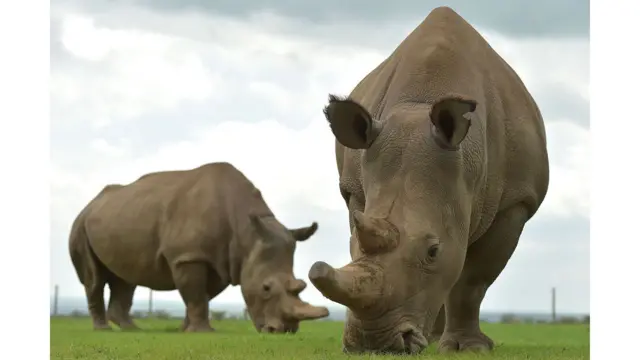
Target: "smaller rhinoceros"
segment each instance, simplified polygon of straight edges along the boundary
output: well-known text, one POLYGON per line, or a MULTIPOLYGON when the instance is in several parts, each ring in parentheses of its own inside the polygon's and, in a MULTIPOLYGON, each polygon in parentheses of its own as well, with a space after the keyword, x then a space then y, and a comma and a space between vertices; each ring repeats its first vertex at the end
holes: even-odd
POLYGON ((290 230, 277 220, 258 190, 241 172, 229 163, 210 163, 191 170, 158 172, 145 175, 129 185, 108 185, 82 210, 73 223, 69 240, 70 255, 80 281, 84 285, 94 329, 110 329, 108 319, 124 329, 137 328, 129 314, 135 289, 138 285, 161 291, 178 290, 186 306, 186 314, 182 327, 186 332, 211 331, 208 302, 230 285, 240 285, 251 318, 258 332, 296 332, 300 321, 326 317, 329 313, 326 307, 316 307, 302 301, 298 296, 306 287, 305 281, 294 278, 293 264, 296 241, 305 241, 317 231, 317 222, 308 227, 290 230), (105 314, 103 290, 108 283, 111 293, 108 309, 105 314))

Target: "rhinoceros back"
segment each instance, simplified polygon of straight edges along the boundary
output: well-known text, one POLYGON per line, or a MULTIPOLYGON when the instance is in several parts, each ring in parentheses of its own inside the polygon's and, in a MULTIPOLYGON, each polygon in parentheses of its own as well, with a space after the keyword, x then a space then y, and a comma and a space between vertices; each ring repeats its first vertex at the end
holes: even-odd
POLYGON ((204 166, 190 170, 160 172, 145 175, 132 183, 95 201, 85 223, 91 247, 98 258, 112 273, 131 283, 148 287, 158 290, 171 290, 175 288, 170 269, 172 261, 179 257, 188 261, 198 261, 211 259, 211 253, 216 251, 214 242, 218 237, 212 231, 219 222, 211 208, 219 201, 219 186, 216 182, 215 172, 204 166))

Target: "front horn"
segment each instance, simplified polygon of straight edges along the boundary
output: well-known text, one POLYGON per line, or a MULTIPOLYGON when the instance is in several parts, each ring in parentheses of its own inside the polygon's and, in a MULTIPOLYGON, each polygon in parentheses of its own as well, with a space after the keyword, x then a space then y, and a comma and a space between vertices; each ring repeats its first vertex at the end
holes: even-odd
POLYGON ((308 275, 311 282, 323 295, 330 300, 351 308, 357 308, 364 307, 370 304, 382 295, 382 283, 380 275, 369 269, 365 270, 359 265, 349 264, 339 269, 335 269, 324 262, 320 261, 313 264, 308 275))

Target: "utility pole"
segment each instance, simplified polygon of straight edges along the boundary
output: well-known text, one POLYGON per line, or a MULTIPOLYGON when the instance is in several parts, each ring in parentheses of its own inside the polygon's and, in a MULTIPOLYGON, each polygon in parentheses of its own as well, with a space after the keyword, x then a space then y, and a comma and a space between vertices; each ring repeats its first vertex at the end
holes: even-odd
POLYGON ((58 312, 58 304, 59 286, 57 285, 55 285, 54 290, 53 309, 53 316, 57 316, 58 312))
POLYGON ((152 317, 153 307, 153 301, 152 290, 153 289, 149 288, 149 292, 148 307, 148 316, 149 318, 152 317))
POLYGON ((551 297, 551 305, 552 315, 551 313, 552 318, 552 322, 555 323, 556 321, 556 288, 554 287, 552 288, 551 297))

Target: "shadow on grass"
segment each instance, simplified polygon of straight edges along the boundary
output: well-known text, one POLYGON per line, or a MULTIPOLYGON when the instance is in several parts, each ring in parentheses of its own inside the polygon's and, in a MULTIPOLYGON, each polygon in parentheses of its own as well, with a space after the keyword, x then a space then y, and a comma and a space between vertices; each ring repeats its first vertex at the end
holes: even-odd
MULTIPOLYGON (((209 334, 213 336, 220 335, 233 335, 238 334, 244 336, 248 335, 245 329, 214 329, 214 331, 206 332, 185 332, 178 327, 168 326, 166 327, 143 328, 135 329, 118 329, 116 328, 108 332, 112 333, 133 334, 184 334, 185 336, 200 335, 205 335, 209 334)), ((276 338, 287 338, 294 337, 299 338, 301 335, 288 333, 268 334, 260 334, 256 332, 255 336, 259 337, 276 338)))
MULTIPOLYGON (((182 331, 179 327, 175 327, 167 326, 168 327, 160 328, 153 328, 141 329, 137 330, 137 332, 150 333, 182 333, 187 334, 186 332, 182 331)), ((215 332, 210 332, 213 333, 215 332)))
MULTIPOLYGON (((108 332, 119 333, 133 334, 140 333, 170 333, 190 335, 197 334, 213 334, 211 335, 220 334, 241 334, 246 335, 246 329, 223 329, 221 330, 216 328, 212 331, 194 332, 187 332, 183 331, 180 327, 170 326, 165 327, 153 327, 151 328, 141 327, 137 329, 119 329, 116 327, 111 331, 108 332)), ((269 334, 269 336, 286 336, 292 334, 269 334)))
POLYGON ((153 328, 124 329, 120 329, 116 327, 111 328, 113 329, 105 330, 94 330, 94 332, 111 333, 133 334, 148 333, 185 333, 178 327, 167 327, 161 328, 157 327, 153 328))

